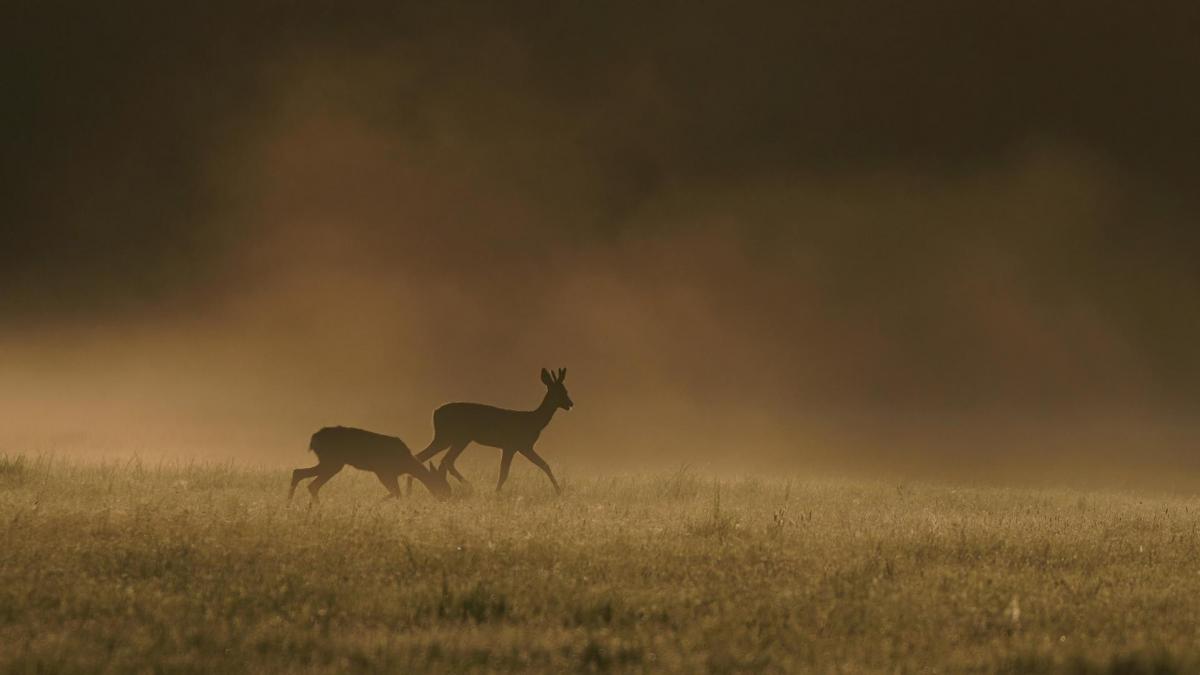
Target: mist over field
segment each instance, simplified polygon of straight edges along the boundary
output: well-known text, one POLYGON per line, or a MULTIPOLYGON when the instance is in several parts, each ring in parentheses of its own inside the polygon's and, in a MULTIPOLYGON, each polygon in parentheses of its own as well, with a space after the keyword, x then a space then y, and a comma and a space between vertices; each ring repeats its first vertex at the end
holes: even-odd
POLYGON ((1038 475, 1054 465, 1076 475, 1131 470, 1171 476, 1195 468, 1200 375, 1195 173, 1197 97, 1178 78, 1200 63, 1190 32, 1197 11, 1186 2, 1145 9, 1024 3, 947 10, 932 2, 913 6, 693 7, 685 14, 631 4, 559 7, 358 3, 337 12, 272 3, 211 3, 191 9, 133 2, 103 8, 62 4, 13 5, 4 63, 8 94, 0 268, 0 448, 80 455, 166 454, 284 464, 301 460, 308 434, 324 424, 352 424, 399 435, 418 449, 430 439, 430 411, 453 399, 532 409, 541 397, 538 368, 568 366, 577 407, 546 430, 546 456, 608 469, 696 461, 760 467, 855 466, 890 472, 956 465, 1038 475))
POLYGON ((0 673, 490 673, 494 672, 1167 674, 1200 672, 1200 264, 1199 3, 1179 1, 722 3, 210 0, 205 2, 0 2, 0 673))

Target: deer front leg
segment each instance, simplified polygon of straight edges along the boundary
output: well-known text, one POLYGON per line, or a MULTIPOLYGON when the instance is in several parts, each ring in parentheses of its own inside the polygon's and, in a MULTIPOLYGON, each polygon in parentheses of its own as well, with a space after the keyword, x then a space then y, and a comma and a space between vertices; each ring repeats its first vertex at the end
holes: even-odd
POLYGON ((314 467, 297 469, 293 471, 292 478, 288 495, 288 499, 291 500, 300 481, 318 475, 320 470, 319 465, 314 467))
POLYGON ((401 496, 400 487, 398 481, 398 474, 392 473, 376 473, 377 477, 389 493, 383 500, 394 499, 398 500, 401 496))
POLYGON ((556 480, 549 466, 541 456, 536 453, 532 448, 521 450, 521 453, 529 459, 532 463, 543 471, 547 475, 555 489, 557 494, 561 494, 561 489, 556 480))

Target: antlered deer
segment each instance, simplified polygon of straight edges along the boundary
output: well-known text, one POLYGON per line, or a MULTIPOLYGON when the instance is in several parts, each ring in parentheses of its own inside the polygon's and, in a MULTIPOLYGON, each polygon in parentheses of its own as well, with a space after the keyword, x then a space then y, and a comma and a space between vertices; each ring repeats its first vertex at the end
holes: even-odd
POLYGON ((288 498, 292 498, 299 482, 307 478, 315 477, 308 487, 313 503, 317 502, 319 489, 347 464, 359 469, 375 473, 392 498, 400 497, 398 478, 400 474, 409 474, 411 488, 411 477, 418 478, 438 499, 447 499, 450 495, 445 466, 435 470, 431 464, 428 469, 410 453, 409 449, 401 439, 354 428, 337 426, 323 428, 313 435, 310 442, 310 450, 317 455, 319 462, 315 467, 296 469, 293 473, 288 498))
POLYGON ((561 490, 548 464, 534 451, 533 446, 558 409, 569 410, 573 405, 564 385, 566 369, 560 369, 556 376, 542 368, 541 378, 547 389, 544 399, 537 409, 530 411, 515 411, 474 403, 449 403, 438 408, 433 415, 435 437, 428 447, 415 457, 421 463, 450 448, 439 467, 439 471, 446 469, 462 482, 466 481, 454 467, 455 460, 471 442, 501 449, 503 453, 497 487, 498 492, 507 479, 514 456, 519 453, 526 457, 546 474, 557 492, 561 490))

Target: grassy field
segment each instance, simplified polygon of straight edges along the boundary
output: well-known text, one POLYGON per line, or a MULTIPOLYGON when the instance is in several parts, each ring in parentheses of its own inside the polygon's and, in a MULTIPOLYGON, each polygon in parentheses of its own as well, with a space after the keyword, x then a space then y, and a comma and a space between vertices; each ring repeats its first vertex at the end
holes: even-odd
POLYGON ((1189 496, 961 487, 789 477, 707 477, 690 472, 591 479, 567 474, 565 494, 557 499, 541 475, 519 471, 501 496, 481 492, 440 504, 421 491, 403 502, 379 502, 383 489, 371 475, 348 471, 326 486, 319 508, 284 501, 289 471, 200 464, 115 463, 92 465, 11 456, 0 460, 0 665, 5 672, 350 672, 579 671, 770 672, 1197 672, 1200 668, 1200 499, 1189 496))

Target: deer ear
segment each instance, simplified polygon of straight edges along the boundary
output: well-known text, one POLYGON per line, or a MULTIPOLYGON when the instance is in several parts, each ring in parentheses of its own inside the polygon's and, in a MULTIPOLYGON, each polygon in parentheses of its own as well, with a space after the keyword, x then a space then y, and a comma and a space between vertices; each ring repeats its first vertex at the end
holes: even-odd
POLYGON ((551 375, 544 367, 541 371, 541 379, 543 383, 547 386, 553 385, 553 380, 551 375))
POLYGON ((558 382, 561 383, 565 380, 566 370, 565 368, 560 368, 559 371, 558 378, 558 382))

